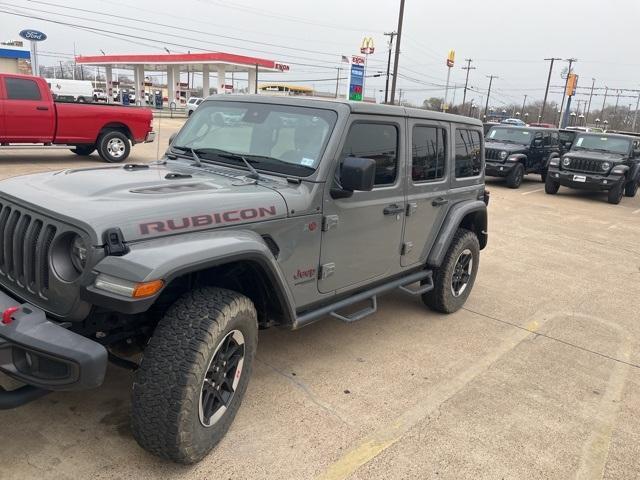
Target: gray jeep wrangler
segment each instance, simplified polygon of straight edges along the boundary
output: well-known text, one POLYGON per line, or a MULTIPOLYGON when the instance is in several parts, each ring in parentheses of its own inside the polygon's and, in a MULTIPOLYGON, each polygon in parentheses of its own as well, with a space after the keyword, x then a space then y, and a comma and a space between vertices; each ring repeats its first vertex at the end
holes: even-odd
POLYGON ((349 323, 376 312, 376 297, 397 288, 420 297, 428 307, 445 314, 459 310, 469 296, 478 270, 479 252, 487 244, 487 194, 484 189, 482 124, 474 119, 400 107, 317 100, 242 96, 208 98, 190 117, 159 162, 85 168, 13 178, 0 183, 0 371, 25 385, 12 391, 0 389, 0 408, 15 408, 49 392, 95 388, 103 383, 108 361, 136 370, 132 390, 132 431, 139 444, 152 453, 185 464, 200 460, 221 440, 237 412, 248 383, 255 356, 259 329, 275 326, 297 329, 329 315, 349 323))

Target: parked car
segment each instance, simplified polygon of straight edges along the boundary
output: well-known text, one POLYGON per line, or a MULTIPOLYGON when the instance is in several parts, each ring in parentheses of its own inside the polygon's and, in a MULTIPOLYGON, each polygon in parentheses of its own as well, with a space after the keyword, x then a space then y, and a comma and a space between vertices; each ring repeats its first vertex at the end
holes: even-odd
POLYGON ((9 239, 0 276, 0 311, 4 311, 0 339, 14 354, 1 356, 0 370, 28 386, 10 393, 0 391, 0 406, 19 406, 51 390, 79 390, 101 386, 109 358, 135 369, 132 392, 132 433, 141 446, 159 456, 184 464, 199 461, 222 439, 240 407, 254 365, 259 329, 274 326, 297 329, 330 315, 349 324, 376 313, 378 296, 399 289, 422 300, 427 307, 447 314, 462 308, 473 289, 482 249, 487 245, 487 195, 484 188, 482 123, 470 118, 395 106, 283 97, 221 96, 205 100, 174 138, 161 163, 107 168, 93 168, 12 178, 0 182, 0 220, 0 238, 9 239), (219 121, 224 114, 242 119, 229 124, 219 121), (127 351, 136 355, 127 359, 117 357, 127 351), (25 231, 29 243, 16 235, 25 231), (354 312, 354 305, 367 304, 354 312))
POLYGON ((490 130, 495 126, 499 126, 501 124, 498 122, 484 122, 483 125, 483 129, 484 135, 487 135, 490 130))
POLYGON ((619 204, 624 196, 635 197, 640 183, 640 146, 637 138, 625 135, 594 133, 578 133, 570 151, 560 158, 556 158, 550 163, 549 170, 545 185, 546 194, 556 194, 561 186, 586 190, 608 192, 608 202, 612 204, 619 204))
POLYGON ((491 129, 485 138, 486 142, 485 148, 486 166, 485 174, 489 176, 506 177, 507 186, 511 188, 519 188, 523 180, 525 174, 533 173, 541 175, 542 181, 545 181, 549 163, 552 158, 560 156, 559 134, 557 130, 543 128, 496 126, 491 129))
POLYGON ((519 119, 515 118, 508 118, 503 120, 499 123, 504 124, 518 126, 526 126, 525 122, 519 119))
POLYGON ((103 89, 99 88, 95 88, 93 91, 93 101, 96 102, 102 101, 106 102, 107 98, 107 94, 106 93, 103 89))
POLYGON ((74 102, 85 103, 93 101, 94 96, 93 85, 91 81, 65 79, 45 78, 45 80, 49 88, 54 99, 60 102, 74 102))
POLYGON ((190 117, 197 107, 202 103, 204 99, 199 97, 190 97, 187 101, 186 105, 187 115, 190 117))
POLYGON ((76 154, 86 156, 97 150, 102 159, 108 162, 123 162, 129 155, 131 147, 137 143, 154 141, 155 135, 153 128, 153 117, 150 109, 132 109, 114 106, 100 105, 81 105, 54 102, 53 98, 45 79, 31 76, 7 74, 0 74, 0 148, 8 148, 16 144, 42 144, 44 149, 49 145, 67 145, 76 154))
POLYGON ((548 123, 539 123, 535 122, 529 124, 530 127, 547 128, 557 128, 557 125, 552 124, 548 123))

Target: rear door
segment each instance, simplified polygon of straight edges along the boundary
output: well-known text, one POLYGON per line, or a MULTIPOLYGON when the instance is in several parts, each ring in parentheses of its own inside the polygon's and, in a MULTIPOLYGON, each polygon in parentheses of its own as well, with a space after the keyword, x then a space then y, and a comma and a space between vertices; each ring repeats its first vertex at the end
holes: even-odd
POLYGON ((38 83, 33 79, 15 76, 4 76, 2 79, 5 93, 4 106, 5 125, 3 142, 22 142, 45 143, 53 141, 55 121, 55 114, 49 96, 42 93, 38 83))
POLYGON ((407 207, 401 261, 403 267, 418 263, 426 258, 445 217, 450 177, 449 167, 449 152, 450 130, 448 122, 429 121, 410 119, 408 126, 408 144, 411 148, 408 156, 407 177, 407 207))
MULTIPOLYGON (((337 173, 342 159, 348 156, 370 158, 376 161, 375 185, 372 191, 366 192, 359 191, 347 198, 333 198, 328 187, 324 193, 324 215, 321 254, 321 269, 318 289, 324 293, 360 285, 399 272, 404 214, 406 210, 404 187, 406 149, 404 144, 406 119, 402 117, 357 116, 353 115, 345 137, 342 141, 341 154, 335 163, 337 173)), ((339 173, 335 174, 334 187, 339 181, 339 173)))
POLYGON ((484 169, 482 151, 483 153, 483 138, 480 127, 457 124, 452 125, 454 143, 454 158, 449 169, 451 176, 449 200, 449 205, 465 200, 474 200, 479 198, 483 191, 484 180, 483 173, 484 169))

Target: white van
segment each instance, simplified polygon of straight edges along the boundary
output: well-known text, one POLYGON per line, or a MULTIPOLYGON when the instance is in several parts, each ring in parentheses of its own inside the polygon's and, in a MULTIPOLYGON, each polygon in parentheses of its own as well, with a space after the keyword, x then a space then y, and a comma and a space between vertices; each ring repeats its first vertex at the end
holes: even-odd
POLYGON ((68 101, 84 103, 93 101, 93 86, 92 81, 63 79, 45 78, 46 81, 49 86, 55 101, 68 101))

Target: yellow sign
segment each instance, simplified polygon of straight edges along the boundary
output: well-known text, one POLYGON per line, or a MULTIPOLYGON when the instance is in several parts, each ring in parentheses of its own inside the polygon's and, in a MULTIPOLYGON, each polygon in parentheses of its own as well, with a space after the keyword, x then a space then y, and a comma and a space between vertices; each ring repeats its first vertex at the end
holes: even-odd
POLYGON ((372 37, 365 37, 363 40, 360 50, 362 54, 367 54, 365 55, 373 54, 375 50, 374 41, 372 37))
POLYGON ((453 49, 449 51, 448 56, 446 62, 447 66, 451 68, 452 67, 454 66, 455 58, 455 49, 454 51, 453 49))
POLYGON ((570 73, 568 77, 566 92, 567 97, 568 96, 575 96, 578 81, 578 77, 579 76, 574 73, 570 73))

